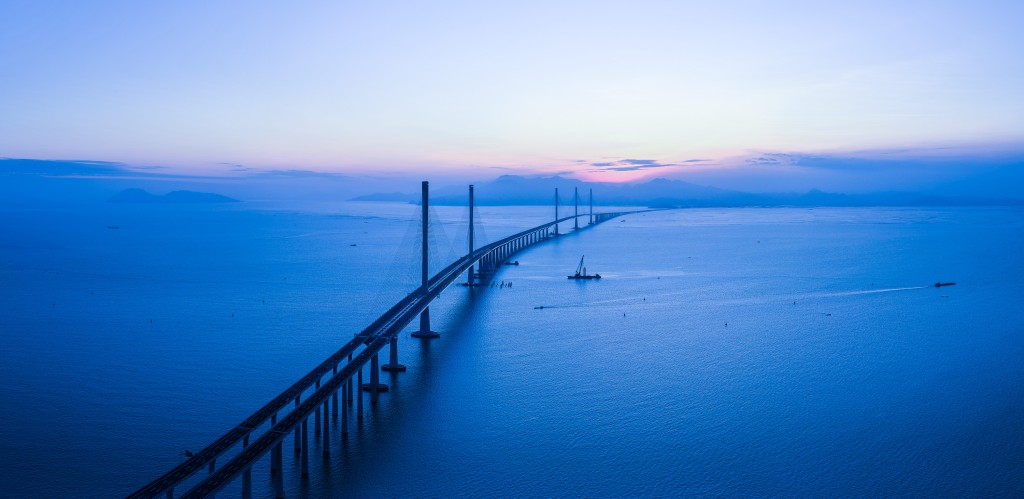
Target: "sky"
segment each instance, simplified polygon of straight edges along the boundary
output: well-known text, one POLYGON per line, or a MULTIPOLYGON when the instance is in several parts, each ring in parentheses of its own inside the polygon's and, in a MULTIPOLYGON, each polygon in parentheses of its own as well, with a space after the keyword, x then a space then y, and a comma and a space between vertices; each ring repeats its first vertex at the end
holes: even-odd
POLYGON ((754 1, 327 2, 183 1, 179 2, 0 0, 0 157, 108 161, 170 168, 190 173, 290 169, 366 174, 402 174, 491 177, 507 173, 568 175, 587 180, 628 181, 660 176, 692 179, 752 190, 840 186, 891 188, 939 182, 1024 159, 1024 3, 1020 1, 874 1, 836 2, 754 1))

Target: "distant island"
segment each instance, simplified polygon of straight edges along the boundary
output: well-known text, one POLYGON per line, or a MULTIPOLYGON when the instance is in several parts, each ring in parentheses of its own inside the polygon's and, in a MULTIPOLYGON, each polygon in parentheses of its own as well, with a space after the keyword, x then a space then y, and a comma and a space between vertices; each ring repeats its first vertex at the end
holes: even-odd
POLYGON ((130 188, 122 191, 109 198, 107 202, 118 203, 147 204, 201 204, 238 202, 239 200, 218 194, 183 190, 173 191, 164 195, 155 195, 138 188, 130 188))

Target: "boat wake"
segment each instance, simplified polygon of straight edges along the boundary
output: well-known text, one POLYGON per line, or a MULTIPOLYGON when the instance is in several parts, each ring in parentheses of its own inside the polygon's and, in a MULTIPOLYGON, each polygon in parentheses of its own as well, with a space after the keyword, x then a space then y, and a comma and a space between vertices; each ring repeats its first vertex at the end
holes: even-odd
MULTIPOLYGON (((831 298, 899 292, 934 288, 934 284, 927 286, 917 286, 890 288, 813 293, 776 296, 764 296, 757 298, 747 298, 738 301, 746 303, 752 300, 756 302, 801 300, 823 298, 831 298)), ((682 292, 654 293, 647 296, 656 300, 648 302, 646 298, 638 298, 634 297, 592 301, 579 303, 569 303, 535 306, 534 310, 561 308, 576 308, 620 304, 635 304, 640 300, 653 305, 664 302, 663 298, 679 295, 693 295, 692 290, 682 292)), ((730 300, 718 300, 720 304, 729 302, 730 300)))
POLYGON ((891 288, 879 289, 861 290, 821 294, 820 297, 830 297, 849 296, 869 294, 894 292, 914 290, 930 288, 934 286, 914 286, 912 287, 891 288))

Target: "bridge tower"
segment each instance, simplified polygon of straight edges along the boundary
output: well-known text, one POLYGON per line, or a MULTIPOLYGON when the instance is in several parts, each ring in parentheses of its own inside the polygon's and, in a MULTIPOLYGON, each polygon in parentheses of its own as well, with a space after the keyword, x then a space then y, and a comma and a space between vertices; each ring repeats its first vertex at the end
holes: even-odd
MULTIPOLYGON (((421 278, 422 286, 421 293, 426 295, 428 291, 428 235, 429 181, 422 181, 422 229, 421 268, 421 278)), ((413 337, 420 338, 439 338, 439 333, 430 330, 429 306, 420 313, 420 329, 410 335, 413 337)))
POLYGON ((558 188, 555 188, 555 196, 554 200, 555 214, 555 219, 556 223, 554 226, 554 235, 557 236, 559 235, 559 228, 557 222, 559 215, 559 203, 558 188))
MULTIPOLYGON (((469 217, 468 240, 468 254, 472 255, 474 251, 474 186, 469 184, 469 217)), ((470 287, 474 286, 474 271, 472 263, 467 270, 467 281, 466 285, 470 287)))
POLYGON ((589 225, 593 225, 594 223, 593 212, 593 190, 592 187, 589 191, 589 225))
POLYGON ((574 230, 579 230, 578 219, 578 208, 579 200, 578 191, 578 187, 574 187, 574 230))

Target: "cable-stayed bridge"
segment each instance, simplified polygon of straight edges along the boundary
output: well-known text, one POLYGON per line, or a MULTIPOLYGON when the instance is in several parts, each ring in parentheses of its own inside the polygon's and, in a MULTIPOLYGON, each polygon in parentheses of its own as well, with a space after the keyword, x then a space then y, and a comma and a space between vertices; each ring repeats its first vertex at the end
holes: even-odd
POLYGON ((421 286, 393 306, 315 368, 232 429, 160 477, 131 494, 130 498, 173 497, 199 498, 212 496, 233 481, 240 479, 243 498, 252 498, 252 469, 254 464, 269 454, 271 475, 276 497, 284 497, 283 464, 283 449, 287 440, 291 440, 292 446, 301 463, 300 470, 303 477, 309 476, 310 425, 314 439, 322 438, 320 447, 325 457, 329 457, 331 445, 331 421, 340 419, 341 439, 347 436, 350 424, 348 407, 356 406, 356 424, 361 424, 365 391, 372 405, 388 387, 379 380, 379 371, 404 371, 405 367, 398 362, 398 334, 419 316, 420 325, 412 337, 431 338, 439 336, 430 329, 429 304, 444 290, 465 275, 465 286, 485 285, 508 258, 529 247, 559 237, 559 224, 571 222, 575 230, 580 230, 631 212, 593 213, 592 194, 589 214, 579 214, 579 194, 574 191, 574 215, 559 217, 557 188, 555 194, 555 215, 553 220, 477 248, 473 245, 473 186, 469 186, 469 252, 432 276, 428 275, 428 227, 429 199, 428 182, 422 182, 422 246, 421 286), (388 364, 379 365, 379 352, 389 346, 388 364), (363 372, 368 365, 368 378, 364 384, 363 372), (580 218, 586 219, 586 224, 580 225, 580 218))

